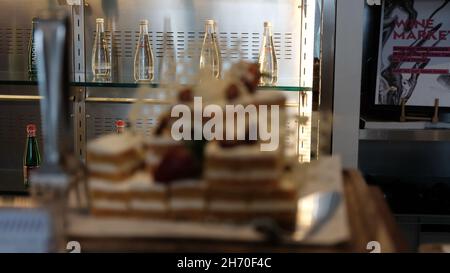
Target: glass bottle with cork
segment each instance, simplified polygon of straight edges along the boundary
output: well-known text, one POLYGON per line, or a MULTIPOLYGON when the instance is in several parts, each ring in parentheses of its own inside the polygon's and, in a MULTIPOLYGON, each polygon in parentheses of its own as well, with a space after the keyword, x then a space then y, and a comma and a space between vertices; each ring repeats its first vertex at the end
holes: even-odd
POLYGON ((35 42, 34 35, 36 27, 37 22, 37 18, 33 18, 32 21, 32 26, 28 47, 28 75, 31 81, 32 80, 36 80, 37 78, 37 60, 35 42))
POLYGON ((148 28, 149 23, 148 20, 140 20, 140 31, 139 38, 135 53, 134 62, 134 78, 136 82, 149 82, 153 80, 154 76, 154 58, 151 46, 149 37, 148 28))
POLYGON ((126 125, 126 122, 123 120, 118 120, 115 122, 116 132, 117 134, 121 134, 124 133, 126 125))
POLYGON ((106 38, 104 24, 104 19, 99 17, 96 21, 96 34, 94 42, 92 57, 92 72, 94 77, 94 81, 109 81, 111 76, 111 66, 109 52, 107 43, 106 38))
POLYGON ((27 189, 30 185, 29 182, 30 172, 40 167, 41 161, 41 157, 38 145, 36 134, 36 126, 33 124, 28 124, 26 127, 27 137, 24 154, 23 161, 23 168, 24 184, 27 189))
POLYGON ((220 49, 215 28, 216 28, 216 24, 214 20, 208 19, 205 23, 205 34, 201 50, 200 59, 200 68, 212 76, 216 78, 220 78, 221 72, 221 56, 220 49))
POLYGON ((262 46, 258 60, 259 67, 261 76, 260 84, 264 86, 272 86, 277 84, 278 76, 278 68, 277 59, 274 46, 272 32, 272 26, 271 22, 264 22, 264 30, 262 46))

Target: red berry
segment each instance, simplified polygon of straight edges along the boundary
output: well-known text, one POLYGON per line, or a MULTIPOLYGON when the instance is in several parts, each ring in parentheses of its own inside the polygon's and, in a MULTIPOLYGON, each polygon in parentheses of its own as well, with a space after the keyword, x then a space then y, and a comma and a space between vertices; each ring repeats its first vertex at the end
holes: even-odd
POLYGON ((176 147, 178 148, 173 148, 168 151, 163 158, 163 159, 157 168, 155 172, 155 181, 163 183, 169 183, 178 180, 193 178, 197 178, 201 174, 201 170, 200 165, 198 161, 191 153, 187 148, 183 147, 176 147))
POLYGON ((226 96, 227 100, 231 101, 239 97, 240 93, 240 91, 237 85, 235 84, 230 84, 230 85, 226 90, 226 96))
POLYGON ((191 89, 189 88, 185 88, 180 91, 178 95, 178 100, 181 102, 192 102, 193 100, 193 93, 191 89))

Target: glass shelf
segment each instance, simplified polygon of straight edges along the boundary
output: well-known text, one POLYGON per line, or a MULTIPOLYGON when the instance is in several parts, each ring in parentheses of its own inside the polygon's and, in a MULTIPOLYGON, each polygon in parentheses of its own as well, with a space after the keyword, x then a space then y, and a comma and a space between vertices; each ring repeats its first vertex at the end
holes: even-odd
MULTIPOLYGON (((142 85, 149 85, 153 88, 158 88, 160 85, 157 83, 144 83, 144 84, 132 82, 78 82, 76 83, 72 83, 72 85, 77 86, 91 87, 116 88, 137 88, 142 85)), ((293 92, 308 91, 312 91, 311 87, 288 86, 286 85, 279 85, 275 86, 261 86, 257 89, 262 90, 267 90, 288 91, 293 92)))
POLYGON ((37 79, 35 78, 30 77, 27 73, 23 73, 7 72, 4 71, 0 72, 0 85, 12 85, 33 86, 37 85, 37 79))
MULTIPOLYGON (((30 86, 37 86, 37 80, 31 78, 25 73, 18 73, 0 72, 0 85, 30 86)), ((72 86, 100 88, 138 88, 143 84, 129 81, 111 81, 107 82, 91 81, 87 81, 85 82, 71 82, 70 85, 72 86)), ((262 90, 267 90, 286 91, 291 92, 312 91, 312 87, 304 87, 298 86, 292 82, 284 81, 285 82, 280 81, 279 85, 273 86, 261 86, 257 89, 262 90)), ((149 85, 153 88, 158 88, 160 84, 156 83, 142 83, 145 85, 149 85)))

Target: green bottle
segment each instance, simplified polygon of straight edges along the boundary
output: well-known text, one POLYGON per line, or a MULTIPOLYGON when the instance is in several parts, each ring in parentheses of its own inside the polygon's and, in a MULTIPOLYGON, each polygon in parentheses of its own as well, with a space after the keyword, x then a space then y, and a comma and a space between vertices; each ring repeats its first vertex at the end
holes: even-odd
POLYGON ((40 154, 37 140, 36 135, 36 126, 33 124, 29 124, 26 128, 27 133, 27 137, 23 163, 24 186, 28 188, 30 183, 29 182, 30 172, 40 167, 41 162, 41 158, 40 154))
POLYGON ((31 80, 36 80, 37 74, 37 60, 35 43, 34 34, 35 32, 37 19, 33 17, 32 22, 32 29, 28 47, 28 74, 31 80))

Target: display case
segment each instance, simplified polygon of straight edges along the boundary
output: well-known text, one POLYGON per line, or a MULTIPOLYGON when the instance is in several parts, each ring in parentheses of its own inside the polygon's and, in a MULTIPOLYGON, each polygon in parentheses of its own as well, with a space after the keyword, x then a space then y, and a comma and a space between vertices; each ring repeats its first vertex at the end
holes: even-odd
MULTIPOLYGON (((171 102, 164 86, 160 85, 158 69, 163 53, 164 36, 177 61, 177 74, 181 73, 183 65, 196 63, 204 33, 203 28, 205 19, 214 19, 217 23, 219 44, 224 67, 242 59, 256 62, 261 48, 264 21, 272 21, 274 44, 279 68, 276 86, 260 87, 258 92, 281 92, 287 96, 288 121, 286 125, 288 130, 286 150, 289 156, 297 158, 302 163, 318 157, 321 147, 329 146, 329 140, 319 129, 320 113, 329 110, 333 96, 330 82, 321 84, 322 79, 332 79, 332 48, 322 48, 321 39, 332 39, 332 35, 325 36, 324 31, 333 32, 333 16, 322 16, 324 10, 333 14, 334 1, 310 0, 243 0, 239 1, 217 0, 171 0, 165 1, 131 0, 80 0, 76 1, 18 0, 4 0, 2 4, 0 20, 0 145, 0 173, 2 180, 0 192, 23 192, 22 159, 26 135, 25 128, 28 123, 40 123, 39 98, 37 87, 37 82, 29 77, 27 70, 28 47, 31 35, 32 18, 39 15, 39 11, 54 6, 66 9, 71 15, 72 34, 71 49, 71 95, 74 149, 76 155, 85 160, 87 141, 115 130, 114 122, 121 119, 129 122, 128 113, 139 92, 145 89, 144 101, 149 115, 137 121, 137 128, 146 134, 157 123, 156 118, 171 102), (142 85, 133 80, 133 67, 134 53, 139 34, 139 22, 142 18, 150 21, 149 32, 151 44, 155 57, 155 78, 150 84, 142 85), (111 80, 107 82, 97 82, 93 80, 91 65, 92 50, 94 41, 96 18, 104 18, 107 42, 112 66, 111 80), (305 124, 298 121, 301 116, 309 117, 305 124), (170 18, 170 29, 167 28, 166 18, 170 18)), ((38 125, 38 139, 42 139, 42 133, 38 125)), ((324 128, 331 127, 323 123, 324 128)), ((325 43, 331 45, 332 41, 325 43)))

